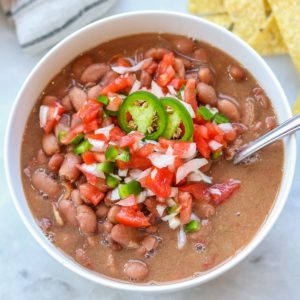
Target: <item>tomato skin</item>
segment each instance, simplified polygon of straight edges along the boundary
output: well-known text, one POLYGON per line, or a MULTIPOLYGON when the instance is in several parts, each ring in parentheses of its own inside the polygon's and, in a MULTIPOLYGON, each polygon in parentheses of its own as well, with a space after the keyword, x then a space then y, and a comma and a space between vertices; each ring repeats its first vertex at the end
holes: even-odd
POLYGON ((149 220, 148 219, 141 211, 137 211, 135 208, 131 207, 122 207, 120 211, 117 213, 116 218, 117 222, 126 226, 138 228, 139 227, 145 227, 150 226, 149 220))
POLYGON ((202 125, 200 125, 194 124, 194 140, 196 144, 197 148, 201 155, 205 158, 209 158, 211 153, 211 150, 208 144, 208 143, 202 135, 203 133, 203 129, 202 125))
POLYGON ((153 144, 146 144, 135 152, 137 156, 142 157, 146 157, 154 152, 155 145, 153 144))
POLYGON ((82 165, 77 165, 77 167, 85 176, 87 180, 87 182, 91 184, 91 185, 95 185, 97 182, 97 178, 96 176, 85 171, 81 166, 82 165))
POLYGON ((165 87, 172 79, 175 75, 175 71, 173 67, 170 64, 165 71, 165 72, 161 74, 156 77, 156 81, 161 87, 165 87))
POLYGON ((79 186, 79 188, 80 194, 89 201, 95 206, 99 204, 100 201, 104 198, 105 194, 98 190, 98 188, 94 186, 89 183, 84 183, 79 186))
POLYGON ((123 90, 129 87, 131 87, 134 81, 133 77, 131 76, 125 77, 121 75, 122 76, 117 77, 114 81, 110 83, 105 87, 102 89, 101 94, 102 95, 108 95, 108 93, 115 93, 123 90))
POLYGON ((119 57, 117 60, 116 64, 119 66, 130 67, 132 66, 129 60, 123 57, 119 57))
POLYGON ((169 84, 173 86, 176 90, 180 90, 180 89, 182 86, 183 85, 187 82, 187 80, 179 78, 174 78, 174 80, 173 78, 169 84))
POLYGON ((190 222, 192 210, 192 197, 190 193, 186 192, 179 191, 178 196, 178 201, 181 206, 180 215, 180 219, 182 224, 186 224, 190 222))
POLYGON ((120 139, 119 145, 121 148, 125 147, 129 147, 131 146, 142 139, 145 136, 141 133, 136 131, 137 132, 133 132, 124 136, 120 139))
POLYGON ((179 191, 186 192, 187 192, 193 195, 194 198, 199 201, 205 201, 207 202, 211 200, 211 196, 208 190, 209 188, 208 186, 200 182, 198 183, 192 183, 184 185, 179 187, 179 191))
POLYGON ((50 133, 60 119, 62 114, 63 114, 64 110, 63 106, 58 102, 56 101, 49 105, 48 106, 47 120, 45 125, 44 128, 45 133, 50 133))
POLYGON ((88 164, 92 164, 96 162, 96 160, 94 156, 93 152, 89 151, 87 151, 82 154, 82 158, 84 162, 84 163, 88 164))
POLYGON ((144 157, 137 156, 134 152, 131 156, 130 160, 128 164, 129 167, 132 168, 137 169, 144 170, 148 168, 152 167, 152 163, 151 162, 148 158, 144 157))
POLYGON ((210 192, 212 202, 217 205, 221 204, 223 202, 229 198, 234 192, 240 188, 240 183, 241 182, 230 179, 228 182, 214 184, 208 188, 209 194, 210 192), (218 190, 220 194, 217 194, 213 192, 216 190, 218 190))
POLYGON ((184 101, 191 105, 194 111, 197 113, 198 107, 195 90, 196 90, 196 79, 192 78, 190 79, 188 79, 184 91, 184 101))
POLYGON ((113 142, 118 142, 124 135, 125 137, 125 133, 117 126, 113 127, 110 131, 109 136, 110 134, 110 140, 113 142))
POLYGON ((102 105, 98 102, 96 100, 90 99, 80 108, 76 115, 86 124, 97 118, 96 117, 100 111, 102 114, 102 105))
POLYGON ((99 140, 107 142, 108 141, 105 135, 103 134, 88 134, 87 133, 86 138, 91 139, 99 140))
POLYGON ((173 67, 175 62, 175 57, 173 53, 171 52, 165 54, 164 55, 161 61, 159 62, 158 67, 156 73, 156 81, 161 87, 165 87, 174 77, 175 75, 175 71, 173 67))
POLYGON ((115 95, 110 99, 109 103, 106 107, 107 109, 111 111, 116 112, 118 111, 123 101, 122 99, 119 95, 115 95))

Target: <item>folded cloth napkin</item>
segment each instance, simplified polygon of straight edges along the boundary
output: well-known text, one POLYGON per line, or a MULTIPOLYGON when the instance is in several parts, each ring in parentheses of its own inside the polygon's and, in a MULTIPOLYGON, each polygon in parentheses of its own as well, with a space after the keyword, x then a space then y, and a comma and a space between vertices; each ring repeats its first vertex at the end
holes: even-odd
POLYGON ((0 0, 0 3, 7 18, 14 24, 19 42, 22 49, 27 52, 33 54, 37 54, 49 48, 66 36, 85 25, 103 16, 117 0, 0 0))

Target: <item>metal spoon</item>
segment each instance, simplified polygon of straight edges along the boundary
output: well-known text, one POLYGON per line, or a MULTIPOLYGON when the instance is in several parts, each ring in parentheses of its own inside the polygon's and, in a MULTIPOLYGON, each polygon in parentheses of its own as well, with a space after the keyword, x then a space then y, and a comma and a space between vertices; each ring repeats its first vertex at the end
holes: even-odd
POLYGON ((234 156, 233 159, 233 163, 238 164, 246 158, 252 155, 259 150, 268 145, 300 129, 300 114, 289 119, 277 127, 266 134, 255 140, 247 144, 242 146, 234 156))

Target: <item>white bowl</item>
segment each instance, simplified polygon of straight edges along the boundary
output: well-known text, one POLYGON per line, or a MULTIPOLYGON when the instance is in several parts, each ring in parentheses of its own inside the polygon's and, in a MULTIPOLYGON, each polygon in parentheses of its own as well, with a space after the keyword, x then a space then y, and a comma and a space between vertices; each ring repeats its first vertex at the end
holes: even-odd
POLYGON ((22 187, 20 162, 22 138, 27 119, 36 100, 51 78, 56 74, 71 60, 82 52, 114 38, 138 33, 157 32, 163 32, 186 35, 206 42, 224 51, 233 57, 246 67, 254 76, 270 98, 275 108, 280 122, 284 121, 291 116, 291 111, 284 93, 278 81, 270 69, 260 56, 243 41, 225 29, 197 17, 177 13, 147 11, 123 14, 107 18, 96 22, 74 33, 62 41, 44 56, 32 71, 23 85, 16 99, 10 116, 6 134, 5 149, 5 167, 9 185, 15 206, 27 228, 38 242, 50 255, 67 268, 84 277, 102 285, 124 290, 147 292, 156 292, 173 291, 199 285, 220 275, 234 266, 248 255, 259 244, 269 231, 277 219, 287 199, 294 174, 296 155, 296 144, 294 135, 284 140, 284 166, 282 182, 275 204, 266 220, 250 243, 232 258, 205 274, 196 278, 169 284, 163 284, 159 286, 124 283, 97 274, 82 267, 67 256, 48 241, 36 223, 27 204, 22 187))

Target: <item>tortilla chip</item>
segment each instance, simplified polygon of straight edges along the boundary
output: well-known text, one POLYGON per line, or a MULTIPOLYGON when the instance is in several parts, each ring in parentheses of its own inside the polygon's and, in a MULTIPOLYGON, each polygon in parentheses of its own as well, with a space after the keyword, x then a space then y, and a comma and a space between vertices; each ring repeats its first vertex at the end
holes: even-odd
POLYGON ((265 9, 263 0, 224 0, 224 6, 227 11, 228 12, 233 23, 233 27, 232 31, 243 39, 248 42, 258 31, 261 25, 266 19, 265 9))
POLYGON ((232 23, 231 20, 231 19, 228 14, 221 14, 217 15, 213 15, 204 17, 208 20, 228 29, 230 28, 232 23))
POLYGON ((260 28, 258 32, 249 40, 249 44, 258 52, 263 55, 280 54, 286 53, 287 49, 285 45, 274 16, 272 13, 260 28))
POLYGON ((292 59, 299 73, 300 73, 300 5, 299 0, 268 0, 271 6, 277 22, 279 28, 284 40, 285 44, 292 59))
POLYGON ((223 0, 189 0, 188 5, 188 9, 190 13, 204 15, 217 14, 222 13, 226 13, 225 9, 223 5, 223 0))
POLYGON ((300 94, 299 94, 297 99, 293 106, 293 113, 294 115, 299 114, 300 114, 300 94))

